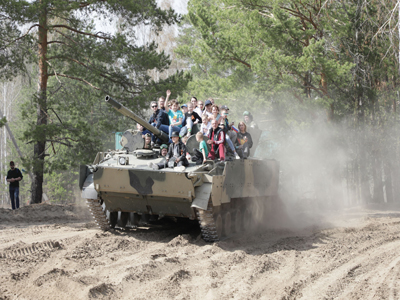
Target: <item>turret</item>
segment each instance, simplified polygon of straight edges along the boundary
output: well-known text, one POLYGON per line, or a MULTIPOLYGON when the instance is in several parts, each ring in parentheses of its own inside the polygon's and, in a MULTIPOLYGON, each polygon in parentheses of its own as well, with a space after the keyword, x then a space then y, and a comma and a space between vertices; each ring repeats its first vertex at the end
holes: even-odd
POLYGON ((147 129, 160 139, 163 143, 168 143, 169 139, 168 135, 162 131, 153 126, 144 120, 129 109, 124 106, 109 96, 106 96, 105 101, 110 104, 119 112, 125 116, 126 116, 132 119, 143 126, 143 127, 147 129))

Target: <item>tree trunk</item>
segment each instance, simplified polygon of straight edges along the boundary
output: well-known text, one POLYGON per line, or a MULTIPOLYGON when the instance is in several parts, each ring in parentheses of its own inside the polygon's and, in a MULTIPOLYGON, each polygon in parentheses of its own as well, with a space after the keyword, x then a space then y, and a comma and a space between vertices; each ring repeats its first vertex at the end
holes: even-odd
MULTIPOLYGON (((328 85, 326 75, 323 71, 323 73, 321 73, 321 82, 320 80, 321 88, 322 92, 325 97, 329 97, 328 94, 328 85)), ((333 121, 334 117, 334 105, 332 102, 329 107, 329 109, 327 113, 327 117, 329 122, 333 121)))
POLYGON ((311 75, 309 71, 307 71, 305 75, 304 84, 304 92, 307 98, 311 98, 311 90, 310 85, 311 79, 311 75))
POLYGON ((362 203, 371 203, 371 199, 372 199, 370 191, 370 184, 368 179, 367 166, 368 162, 367 161, 367 155, 366 150, 364 146, 366 144, 365 139, 364 132, 360 133, 358 149, 359 147, 359 155, 358 157, 359 161, 359 165, 360 187, 360 195, 362 203))
POLYGON ((383 203, 384 201, 383 187, 382 176, 382 172, 381 161, 379 156, 379 152, 376 152, 373 159, 372 169, 373 173, 373 186, 374 184, 373 193, 373 202, 376 203, 383 203))
MULTIPOLYGON (((5 127, 6 129, 9 135, 9 136, 13 143, 18 153, 22 160, 23 156, 22 153, 20 149, 12 132, 8 124, 6 122, 5 127)), ((28 173, 32 181, 33 177, 33 176, 31 172, 29 170, 29 173, 28 173)), ((0 110, 0 118, 2 118, 4 116, 1 109, 0 110)))
MULTIPOLYGON (((2 139, 3 137, 3 139, 0 144, 1 148, 1 182, 2 184, 6 183, 4 174, 6 174, 7 170, 7 165, 6 161, 7 157, 7 142, 6 133, 6 129, 4 126, 3 131, 2 139)), ((3 82, 3 107, 5 116, 7 116, 6 93, 5 86, 3 82)), ((9 195, 7 190, 2 193, 2 204, 9 203, 8 199, 9 195)))
POLYGON ((353 181, 354 185, 353 187, 354 199, 352 203, 352 205, 360 204, 362 202, 361 199, 360 188, 359 171, 359 167, 358 160, 359 159, 355 158, 352 163, 352 167, 353 181))
POLYGON ((34 177, 32 183, 31 191, 32 195, 31 203, 42 203, 43 185, 44 163, 46 139, 46 132, 45 127, 47 123, 47 84, 48 78, 46 58, 47 48, 47 7, 42 3, 46 1, 40 1, 43 5, 39 20, 39 28, 38 32, 39 36, 39 78, 37 98, 38 101, 37 106, 37 129, 40 133, 34 146, 34 154, 33 173, 34 177))
MULTIPOLYGON (((397 138, 394 154, 391 160, 390 161, 391 170, 393 191, 394 192, 393 199, 394 202, 400 202, 400 168, 399 159, 400 155, 399 138, 397 138)), ((394 132, 397 133, 397 130, 394 132)))
POLYGON ((390 163, 386 158, 384 163, 385 181, 385 187, 387 203, 393 203, 394 201, 393 191, 392 176, 391 168, 390 163))

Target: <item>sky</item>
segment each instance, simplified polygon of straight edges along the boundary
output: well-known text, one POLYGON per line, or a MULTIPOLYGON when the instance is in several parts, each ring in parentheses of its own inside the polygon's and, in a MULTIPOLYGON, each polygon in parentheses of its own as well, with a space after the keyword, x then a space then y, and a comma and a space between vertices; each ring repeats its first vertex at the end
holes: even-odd
MULTIPOLYGON (((167 5, 171 5, 171 6, 177 13, 182 14, 182 15, 187 13, 187 8, 188 0, 157 0, 157 4, 160 6, 167 5)), ((94 16, 95 20, 96 28, 100 31, 107 33, 115 33, 116 21, 112 22, 111 26, 110 27, 110 23, 99 19, 98 17, 94 16)))

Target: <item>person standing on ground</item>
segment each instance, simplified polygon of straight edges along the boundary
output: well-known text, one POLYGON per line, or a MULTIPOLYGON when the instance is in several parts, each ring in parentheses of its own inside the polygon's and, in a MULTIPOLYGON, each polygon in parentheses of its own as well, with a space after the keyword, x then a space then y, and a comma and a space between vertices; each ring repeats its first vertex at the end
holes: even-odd
POLYGON ((11 201, 12 207, 13 210, 19 208, 19 181, 21 181, 23 177, 21 171, 17 168, 15 168, 15 164, 12 160, 10 163, 10 168, 12 168, 8 171, 7 178, 7 182, 10 182, 9 190, 10 194, 11 201))

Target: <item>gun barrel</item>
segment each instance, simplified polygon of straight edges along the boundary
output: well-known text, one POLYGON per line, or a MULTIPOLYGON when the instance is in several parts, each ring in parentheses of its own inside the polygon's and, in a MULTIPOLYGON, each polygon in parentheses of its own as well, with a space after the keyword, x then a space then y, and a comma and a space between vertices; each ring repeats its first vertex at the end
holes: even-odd
POLYGON ((147 129, 155 135, 164 142, 166 143, 170 140, 167 134, 155 127, 150 124, 137 115, 129 109, 127 108, 117 101, 113 99, 109 96, 105 96, 105 101, 110 104, 119 112, 125 116, 126 116, 132 119, 143 126, 143 127, 147 129))

